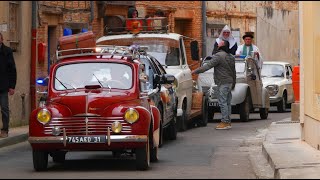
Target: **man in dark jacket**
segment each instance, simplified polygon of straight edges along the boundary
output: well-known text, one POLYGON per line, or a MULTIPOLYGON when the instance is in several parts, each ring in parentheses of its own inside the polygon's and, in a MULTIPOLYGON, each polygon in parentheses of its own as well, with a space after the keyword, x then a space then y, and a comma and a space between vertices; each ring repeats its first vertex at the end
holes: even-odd
POLYGON ((9 103, 8 94, 13 95, 15 91, 16 81, 17 77, 16 68, 15 64, 12 50, 8 47, 3 44, 3 36, 0 32, 0 103, 2 118, 2 122, 3 126, 1 130, 0 138, 3 138, 8 137, 9 123, 9 103))
POLYGON ((197 74, 202 73, 214 67, 214 81, 217 86, 217 91, 218 101, 221 111, 222 116, 221 123, 215 129, 231 129, 231 117, 230 119, 231 111, 231 101, 232 97, 231 90, 234 88, 236 81, 235 58, 230 54, 229 42, 224 39, 217 53, 213 55, 211 59, 207 64, 192 71, 192 74, 197 74))

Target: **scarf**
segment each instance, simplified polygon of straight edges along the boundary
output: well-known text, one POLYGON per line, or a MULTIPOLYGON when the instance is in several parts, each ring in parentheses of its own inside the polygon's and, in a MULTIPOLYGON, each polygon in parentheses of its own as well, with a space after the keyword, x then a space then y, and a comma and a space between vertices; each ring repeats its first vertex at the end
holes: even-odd
MULTIPOLYGON (((248 53, 247 49, 247 46, 245 45, 243 45, 242 55, 248 56, 246 55, 248 55, 247 51, 248 53)), ((249 51, 249 53, 253 51, 253 47, 251 44, 249 51)))

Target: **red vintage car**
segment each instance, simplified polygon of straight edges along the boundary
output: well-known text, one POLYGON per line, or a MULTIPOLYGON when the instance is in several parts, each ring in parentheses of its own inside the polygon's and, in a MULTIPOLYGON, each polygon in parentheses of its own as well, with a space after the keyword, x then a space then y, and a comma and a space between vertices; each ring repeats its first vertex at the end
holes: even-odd
POLYGON ((64 162, 66 153, 70 151, 111 151, 115 154, 118 152, 125 151, 135 154, 137 168, 140 170, 146 170, 150 165, 150 161, 158 161, 157 157, 159 141, 160 111, 150 103, 150 92, 145 90, 146 82, 146 76, 144 72, 144 67, 137 56, 122 48, 118 53, 115 49, 109 51, 99 52, 94 51, 88 52, 88 50, 74 54, 62 56, 60 51, 57 51, 58 60, 51 68, 47 83, 47 92, 45 100, 40 107, 32 111, 29 124, 29 138, 28 140, 32 147, 34 169, 37 171, 43 171, 47 169, 48 163, 48 155, 52 156, 53 161, 59 163, 64 162))

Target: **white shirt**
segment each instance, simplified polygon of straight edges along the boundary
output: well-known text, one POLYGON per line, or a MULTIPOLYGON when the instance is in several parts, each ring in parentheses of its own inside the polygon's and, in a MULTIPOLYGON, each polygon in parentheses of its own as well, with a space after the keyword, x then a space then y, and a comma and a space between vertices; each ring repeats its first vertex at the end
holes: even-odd
MULTIPOLYGON (((262 68, 263 60, 261 53, 259 50, 259 48, 253 44, 252 43, 253 50, 254 52, 258 52, 259 54, 259 58, 257 62, 258 65, 260 69, 262 68)), ((239 46, 238 47, 236 53, 236 55, 241 55, 242 53, 244 44, 243 44, 239 46)), ((247 51, 248 53, 246 54, 251 54, 249 53, 250 47, 251 46, 247 46, 247 51)))

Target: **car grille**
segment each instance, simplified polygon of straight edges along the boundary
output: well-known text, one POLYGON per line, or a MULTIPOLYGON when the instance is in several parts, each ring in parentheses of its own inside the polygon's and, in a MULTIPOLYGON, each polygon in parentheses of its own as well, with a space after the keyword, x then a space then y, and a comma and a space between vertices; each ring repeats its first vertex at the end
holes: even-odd
POLYGON ((126 122, 123 118, 124 117, 114 117, 110 118, 100 117, 87 117, 88 121, 86 125, 86 118, 84 117, 72 117, 68 118, 53 118, 44 128, 44 132, 45 134, 52 135, 52 131, 53 127, 59 127, 62 131, 64 127, 67 135, 86 135, 86 133, 91 134, 107 134, 107 128, 109 127, 111 131, 111 124, 116 121, 119 121, 122 125, 122 131, 120 132, 130 133, 132 129, 131 130, 131 125, 126 122))
POLYGON ((202 86, 202 91, 205 95, 207 93, 210 88, 211 87, 206 86, 202 86))

